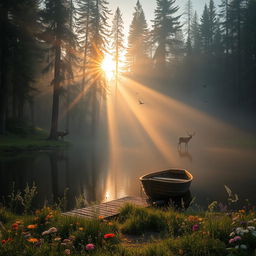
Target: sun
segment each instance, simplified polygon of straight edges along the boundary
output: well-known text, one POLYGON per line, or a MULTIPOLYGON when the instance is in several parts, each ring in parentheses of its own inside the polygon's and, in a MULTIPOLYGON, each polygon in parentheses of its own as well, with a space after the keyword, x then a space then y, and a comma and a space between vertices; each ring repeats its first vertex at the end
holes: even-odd
POLYGON ((107 54, 103 60, 101 64, 101 68, 105 73, 106 76, 109 81, 113 79, 114 79, 115 71, 115 63, 112 56, 108 54, 107 54))

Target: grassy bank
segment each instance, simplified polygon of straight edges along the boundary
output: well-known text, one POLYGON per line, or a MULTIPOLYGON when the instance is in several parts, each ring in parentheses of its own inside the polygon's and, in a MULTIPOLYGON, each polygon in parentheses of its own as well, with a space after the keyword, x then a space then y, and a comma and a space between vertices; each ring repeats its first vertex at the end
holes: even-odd
POLYGON ((179 255, 188 256, 239 256, 254 255, 256 247, 256 217, 255 212, 242 210, 235 212, 224 213, 216 212, 202 212, 197 214, 176 212, 172 209, 138 208, 127 204, 122 210, 120 216, 113 220, 104 220, 95 213, 95 219, 91 220, 65 216, 49 208, 38 210, 32 215, 17 216, 2 208, 0 210, 0 227, 1 233, 0 256, 20 256, 35 255, 39 256, 82 255, 106 256, 110 255, 123 256, 175 256, 179 255))
POLYGON ((10 133, 4 136, 0 135, 0 152, 9 152, 26 151, 30 151, 45 150, 59 148, 68 146, 69 144, 68 142, 60 140, 61 141, 53 141, 47 140, 48 136, 48 134, 46 131, 39 128, 35 128, 34 132, 29 134, 23 135, 18 135, 10 133))

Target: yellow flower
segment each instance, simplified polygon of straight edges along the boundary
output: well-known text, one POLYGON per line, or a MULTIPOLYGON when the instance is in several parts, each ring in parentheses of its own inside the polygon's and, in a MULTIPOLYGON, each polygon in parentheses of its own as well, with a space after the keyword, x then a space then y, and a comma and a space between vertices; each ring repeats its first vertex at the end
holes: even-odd
POLYGON ((33 229, 37 228, 37 225, 31 224, 32 225, 28 225, 27 228, 29 229, 33 229))
POLYGON ((85 229, 83 227, 79 227, 79 230, 82 231, 85 229))
POLYGON ((22 221, 18 220, 17 219, 15 223, 19 225, 23 224, 22 223, 22 221))
POLYGON ((27 241, 31 243, 37 243, 39 240, 36 238, 29 238, 27 241))
POLYGON ((203 218, 198 218, 198 221, 201 222, 203 221, 203 218))

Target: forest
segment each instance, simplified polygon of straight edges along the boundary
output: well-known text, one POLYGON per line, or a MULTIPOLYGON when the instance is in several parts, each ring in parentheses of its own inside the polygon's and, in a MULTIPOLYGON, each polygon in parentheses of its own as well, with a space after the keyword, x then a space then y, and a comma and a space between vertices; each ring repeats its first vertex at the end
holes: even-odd
POLYGON ((92 135, 96 132, 101 109, 108 94, 108 78, 102 67, 107 56, 111 56, 115 65, 112 79, 117 84, 121 75, 150 85, 156 89, 164 87, 171 95, 175 90, 189 96, 197 84, 205 88, 211 84, 218 93, 220 102, 235 110, 241 109, 252 112, 256 105, 256 89, 255 85, 256 63, 256 0, 222 0, 218 6, 211 0, 205 6, 201 16, 194 10, 192 0, 187 0, 184 7, 177 6, 175 0, 156 0, 156 7, 151 27, 147 24, 146 15, 139 0, 135 5, 126 45, 122 12, 118 7, 113 14, 106 0, 0 0, 0 7, 0 60, 0 134, 17 131, 22 126, 37 126, 44 119, 44 125, 49 131, 49 139, 58 140, 58 130, 69 130, 73 124, 92 135))

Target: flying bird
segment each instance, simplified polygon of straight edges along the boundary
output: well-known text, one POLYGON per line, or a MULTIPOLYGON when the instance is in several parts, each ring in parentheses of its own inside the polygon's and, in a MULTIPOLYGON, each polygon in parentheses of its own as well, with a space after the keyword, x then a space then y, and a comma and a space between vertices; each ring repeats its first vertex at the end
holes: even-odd
POLYGON ((138 100, 139 104, 144 104, 143 100, 139 98, 138 100))

